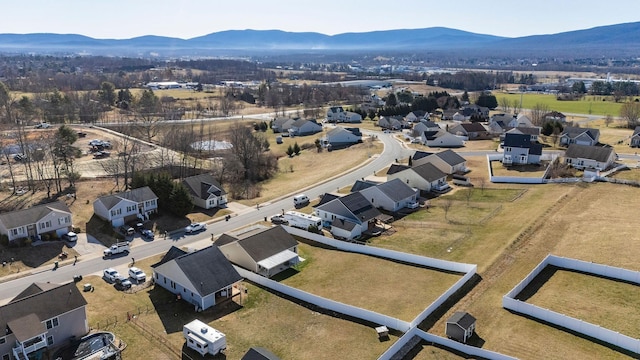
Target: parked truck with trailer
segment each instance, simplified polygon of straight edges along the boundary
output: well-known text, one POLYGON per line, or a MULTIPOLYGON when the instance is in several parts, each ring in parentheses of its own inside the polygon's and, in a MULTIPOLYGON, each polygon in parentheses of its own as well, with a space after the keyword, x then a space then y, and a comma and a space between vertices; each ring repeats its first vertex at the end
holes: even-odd
POLYGON ((286 211, 283 218, 287 221, 290 226, 298 228, 305 230, 308 230, 311 225, 317 228, 317 230, 322 230, 322 219, 316 216, 295 211, 286 211))

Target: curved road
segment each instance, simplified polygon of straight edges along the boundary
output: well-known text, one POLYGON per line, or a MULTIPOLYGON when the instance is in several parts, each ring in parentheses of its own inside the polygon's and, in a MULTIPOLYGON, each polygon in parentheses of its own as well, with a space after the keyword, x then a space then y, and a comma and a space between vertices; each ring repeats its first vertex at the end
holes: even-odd
MULTIPOLYGON (((171 246, 202 248, 211 244, 212 237, 264 219, 265 216, 270 216, 292 207, 292 198, 294 194, 262 204, 259 209, 253 208, 248 208, 242 211, 228 221, 220 221, 209 224, 206 231, 193 235, 186 236, 183 232, 178 232, 166 238, 158 237, 153 241, 134 245, 129 256, 118 257, 110 259, 102 259, 99 254, 83 256, 76 265, 64 265, 53 271, 51 267, 35 269, 31 275, 8 281, 1 284, 0 303, 6 302, 34 282, 41 282, 64 283, 70 281, 76 273, 85 276, 91 274, 101 274, 102 270, 108 267, 123 269, 131 262, 131 256, 141 259, 166 252, 171 246)), ((296 191, 303 191, 311 198, 316 198, 325 193, 350 185, 357 180, 369 176, 400 158, 406 157, 413 152, 406 148, 390 134, 368 132, 369 135, 377 136, 384 144, 384 150, 380 155, 374 156, 364 165, 334 177, 312 187, 296 191)))

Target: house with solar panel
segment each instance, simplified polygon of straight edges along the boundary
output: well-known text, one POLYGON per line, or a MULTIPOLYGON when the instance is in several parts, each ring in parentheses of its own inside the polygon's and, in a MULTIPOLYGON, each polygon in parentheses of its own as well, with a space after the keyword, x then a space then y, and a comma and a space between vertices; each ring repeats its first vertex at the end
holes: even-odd
POLYGON ((241 233, 233 234, 222 234, 215 242, 227 259, 234 264, 266 277, 271 277, 298 264, 300 261, 297 251, 298 243, 282 226, 275 226, 267 228, 261 227, 253 228, 241 233))
POLYGON ((212 175, 207 173, 185 178, 182 182, 189 192, 194 205, 206 209, 224 206, 227 202, 227 194, 218 181, 216 181, 212 175))

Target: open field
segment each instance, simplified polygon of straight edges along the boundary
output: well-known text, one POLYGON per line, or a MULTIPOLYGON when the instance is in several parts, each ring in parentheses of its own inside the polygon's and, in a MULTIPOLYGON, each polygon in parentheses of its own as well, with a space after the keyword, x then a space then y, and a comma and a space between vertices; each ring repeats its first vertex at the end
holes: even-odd
MULTIPOLYGON (((637 258, 640 254, 637 247, 631 246, 628 240, 635 238, 634 205, 628 200, 640 196, 640 189, 618 185, 597 183, 591 184, 529 186, 527 192, 515 201, 503 204, 502 210, 481 229, 477 228, 469 238, 448 256, 455 254, 462 261, 478 263, 481 281, 431 327, 429 331, 444 336, 444 321, 454 311, 461 310, 468 311, 478 319, 477 332, 484 343, 482 347, 524 359, 556 358, 561 359, 575 358, 588 359, 617 358, 630 358, 628 355, 536 321, 511 313, 501 308, 501 298, 549 253, 631 269, 638 270, 637 258), (490 249, 487 244, 503 242, 506 236, 510 244, 503 248, 490 249), (486 258, 485 254, 502 254, 493 258, 486 258)), ((614 320, 626 316, 627 324, 637 324, 639 320, 635 313, 622 310, 622 314, 613 315, 614 320)), ((587 307, 590 303, 584 299, 566 306, 587 307)), ((604 318, 608 312, 607 306, 600 310, 604 318)), ((613 302, 621 301, 615 295, 613 302)))
MULTIPOLYGON (((581 100, 571 101, 561 101, 557 100, 555 95, 547 94, 524 93, 522 96, 522 109, 532 109, 538 104, 547 105, 550 111, 554 110, 566 113, 589 114, 606 116, 607 114, 615 117, 619 116, 620 110, 622 103, 616 103, 610 99, 607 101, 602 101, 605 97, 600 96, 595 98, 587 96, 581 100)), ((499 103, 503 97, 512 102, 520 103, 521 94, 517 93, 502 93, 496 92, 495 95, 499 103)))
POLYGON ((640 329, 637 325, 640 316, 633 316, 635 309, 640 308, 640 287, 636 285, 581 273, 548 267, 526 288, 518 295, 518 299, 557 312, 607 328, 634 338, 640 338, 640 329))
POLYGON ((282 282, 287 285, 327 298, 381 313, 407 321, 411 321, 436 298, 458 280, 461 275, 412 266, 374 257, 328 249, 300 243, 299 250, 302 257, 306 259, 301 271, 285 278, 282 282))
MULTIPOLYGON (((327 315, 287 300, 249 283, 242 284, 248 289, 248 294, 236 297, 222 306, 196 314, 192 307, 182 301, 176 302, 172 295, 160 287, 145 289, 134 294, 126 294, 119 292, 99 277, 86 277, 82 283, 91 282, 96 288, 94 292, 83 293, 89 302, 87 309, 90 326, 113 331, 129 345, 122 355, 126 359, 165 359, 175 358, 166 350, 169 348, 179 352, 184 342, 182 335, 182 325, 194 319, 198 318, 226 334, 228 344, 226 359, 239 359, 252 346, 266 347, 283 359, 327 359, 350 358, 375 359, 387 349, 397 338, 396 334, 391 333, 389 341, 380 342, 372 325, 365 325, 327 315), (138 326, 126 322, 127 312, 135 314, 141 311, 134 321, 138 326), (162 341, 155 340, 140 326, 152 333, 162 341), (105 325, 113 323, 117 315, 118 325, 105 325), (118 309, 106 313, 105 308, 118 309), (154 307, 156 311, 145 311, 154 307)), ((155 258, 135 263, 150 275, 149 266, 160 258, 155 258)))

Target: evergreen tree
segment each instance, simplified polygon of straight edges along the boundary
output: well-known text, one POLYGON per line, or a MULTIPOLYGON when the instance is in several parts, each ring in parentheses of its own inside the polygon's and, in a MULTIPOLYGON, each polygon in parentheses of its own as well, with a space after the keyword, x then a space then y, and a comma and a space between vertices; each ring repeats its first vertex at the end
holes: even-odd
POLYGON ((301 150, 301 149, 297 142, 295 142, 293 147, 293 151, 295 155, 299 155, 301 150))
POLYGON ((180 183, 174 183, 173 189, 170 196, 169 200, 171 205, 170 210, 173 214, 179 217, 186 216, 193 208, 193 203, 190 195, 188 190, 180 183))

